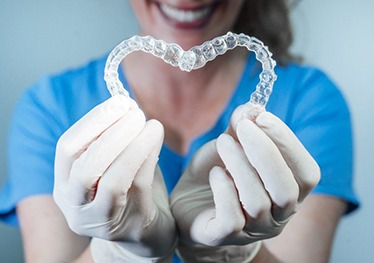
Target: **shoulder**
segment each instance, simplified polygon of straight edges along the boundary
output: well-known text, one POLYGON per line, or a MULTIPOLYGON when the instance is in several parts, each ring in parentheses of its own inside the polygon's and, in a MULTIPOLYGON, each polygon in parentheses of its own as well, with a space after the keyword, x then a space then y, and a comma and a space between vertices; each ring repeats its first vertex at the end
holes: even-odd
POLYGON ((290 64, 285 66, 281 66, 276 69, 276 72, 278 76, 278 83, 282 88, 287 85, 289 92, 293 92, 299 94, 307 93, 312 92, 316 95, 319 93, 325 94, 328 93, 340 93, 339 89, 332 79, 325 72, 320 69, 316 67, 307 65, 290 64))
POLYGON ((106 87, 103 79, 105 62, 105 56, 99 59, 93 60, 82 66, 63 71, 57 74, 53 74, 42 77, 39 81, 27 89, 25 93, 39 97, 43 97, 47 101, 52 98, 60 101, 66 99, 71 100, 78 96, 86 96, 79 99, 83 100, 97 94, 101 87, 106 87))
POLYGON ((49 75, 43 77, 38 81, 26 89, 16 105, 15 116, 20 115, 24 118, 18 117, 22 121, 25 117, 44 120, 44 125, 53 122, 54 126, 60 128, 60 133, 70 126, 92 108, 109 97, 109 93, 106 88, 103 78, 106 56, 92 61, 85 65, 67 70, 57 74, 49 75))
POLYGON ((331 78, 324 72, 316 67, 296 64, 289 64, 285 66, 280 66, 276 68, 277 79, 274 85, 274 90, 269 102, 269 110, 274 111, 285 121, 289 123, 293 121, 300 121, 300 119, 318 115, 320 117, 332 114, 337 113, 341 116, 343 115, 349 119, 349 111, 347 103, 341 90, 331 78))

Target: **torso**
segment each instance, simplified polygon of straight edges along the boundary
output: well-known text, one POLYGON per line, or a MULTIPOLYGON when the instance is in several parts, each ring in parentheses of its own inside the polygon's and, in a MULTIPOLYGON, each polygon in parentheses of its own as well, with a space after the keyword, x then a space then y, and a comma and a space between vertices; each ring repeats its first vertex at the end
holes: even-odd
MULTIPOLYGON (((202 69, 190 73, 182 72, 177 68, 173 68, 156 58, 151 57, 147 54, 141 59, 134 56, 127 60, 127 64, 124 65, 127 79, 134 92, 136 99, 148 118, 153 118, 158 120, 164 125, 165 131, 165 143, 172 149, 181 154, 185 154, 188 150, 191 140, 202 134, 212 127, 230 99, 232 93, 236 86, 246 62, 246 55, 239 51, 225 57, 221 57, 215 60, 214 63, 210 62, 202 69), (150 63, 144 64, 145 60, 150 63), (141 67, 140 71, 137 67, 141 67)), ((137 56, 144 56, 142 53, 137 56)))

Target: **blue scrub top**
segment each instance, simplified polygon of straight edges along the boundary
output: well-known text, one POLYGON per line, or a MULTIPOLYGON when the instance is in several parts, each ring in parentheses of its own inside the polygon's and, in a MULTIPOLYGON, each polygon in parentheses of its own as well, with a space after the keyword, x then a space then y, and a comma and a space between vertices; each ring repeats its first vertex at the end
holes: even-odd
MULTIPOLYGON (((17 225, 15 209, 18 202, 28 196, 39 194, 52 194, 54 177, 54 164, 55 146, 60 136, 73 124, 91 109, 110 97, 103 78, 106 56, 81 67, 51 76, 47 76, 26 90, 16 105, 9 132, 8 151, 8 177, 0 193, 0 220, 17 225)), ((330 195, 346 200, 349 204, 348 213, 359 205, 352 185, 353 167, 352 131, 349 110, 342 94, 326 75, 314 68, 292 64, 285 66, 277 66, 275 70, 278 78, 266 109, 275 114, 290 127, 321 167, 321 180, 312 193, 330 195)), ((169 193, 174 187, 195 152, 206 142, 218 137, 227 127, 232 113, 236 107, 248 101, 258 82, 261 65, 256 61, 254 56, 250 56, 229 102, 211 129, 193 140, 187 154, 183 156, 174 152, 164 144, 159 161, 169 193)), ((129 87, 121 70, 120 77, 125 87, 129 87)), ((131 89, 129 88, 130 96, 134 97, 131 89)))

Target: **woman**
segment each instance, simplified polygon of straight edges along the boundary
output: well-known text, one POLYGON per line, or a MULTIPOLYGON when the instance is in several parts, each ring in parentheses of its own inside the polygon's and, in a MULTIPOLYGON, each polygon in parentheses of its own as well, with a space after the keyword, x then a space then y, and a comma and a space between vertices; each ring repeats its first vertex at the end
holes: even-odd
POLYGON ((44 79, 28 90, 18 103, 12 126, 10 142, 10 176, 3 195, 8 196, 1 209, 4 218, 9 221, 16 220, 13 207, 17 205, 17 215, 23 236, 26 259, 30 262, 98 261, 131 262, 169 261, 176 247, 185 262, 327 262, 338 219, 357 204, 351 185, 352 168, 350 119, 346 104, 337 88, 319 70, 299 66, 291 62, 288 50, 291 40, 286 8, 283 1, 159 1, 133 0, 132 5, 140 24, 141 34, 177 43, 186 50, 229 31, 241 32, 258 37, 266 43, 278 61, 276 72, 278 78, 265 113, 260 114, 254 122, 240 119, 241 105, 247 102, 258 80, 258 66, 253 55, 242 49, 235 49, 207 64, 203 69, 188 73, 182 72, 147 54, 138 52, 127 57, 122 63, 121 78, 135 102, 120 96, 111 98, 102 79, 105 57, 82 68, 44 79), (309 194, 321 175, 321 179, 313 194, 309 194), (55 202, 52 197, 53 173, 55 202), (169 206, 167 192, 171 193, 169 206))

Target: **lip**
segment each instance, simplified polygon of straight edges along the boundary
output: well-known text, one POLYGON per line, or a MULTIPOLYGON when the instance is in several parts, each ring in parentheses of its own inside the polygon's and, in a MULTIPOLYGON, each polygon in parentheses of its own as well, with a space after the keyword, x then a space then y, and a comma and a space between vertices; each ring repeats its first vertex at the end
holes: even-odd
POLYGON ((203 27, 208 24, 221 1, 215 1, 211 3, 198 6, 178 6, 166 4, 167 3, 156 2, 159 11, 167 22, 176 28, 181 29, 189 30, 194 29, 198 29, 203 27))

